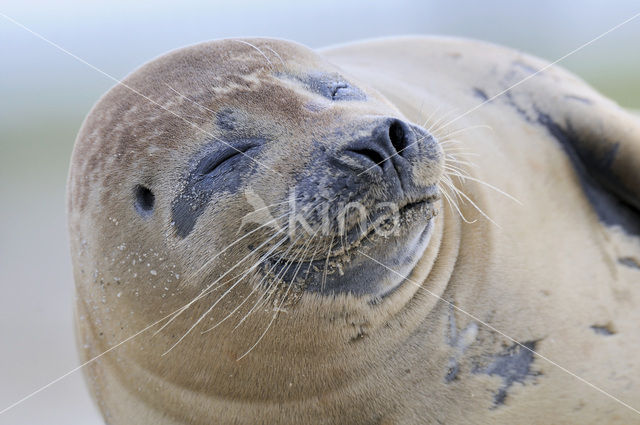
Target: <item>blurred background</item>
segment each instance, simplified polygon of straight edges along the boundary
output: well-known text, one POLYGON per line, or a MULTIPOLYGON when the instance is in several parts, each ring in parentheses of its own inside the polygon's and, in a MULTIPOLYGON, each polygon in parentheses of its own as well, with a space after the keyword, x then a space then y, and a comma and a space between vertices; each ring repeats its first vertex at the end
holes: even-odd
MULTIPOLYGON (((598 1, 456 1, 397 0, 389 2, 369 0, 349 1, 325 0, 321 2, 271 0, 266 2, 237 0, 225 3, 184 1, 179 3, 112 1, 5 1, 0 2, 1 12, 119 80, 139 65, 171 49, 210 39, 237 36, 267 36, 285 38, 315 47, 365 38, 405 34, 443 34, 483 39, 519 49, 553 61, 639 12, 640 5, 636 0, 598 1)), ((83 119, 95 101, 113 85, 113 81, 0 15, 0 411, 77 366, 72 323, 73 286, 65 217, 65 187, 68 165, 74 139, 83 119)), ((640 16, 560 63, 627 108, 640 109, 640 16)), ((88 395, 80 372, 76 372, 1 415, 0 424, 102 424, 99 416, 88 395)))

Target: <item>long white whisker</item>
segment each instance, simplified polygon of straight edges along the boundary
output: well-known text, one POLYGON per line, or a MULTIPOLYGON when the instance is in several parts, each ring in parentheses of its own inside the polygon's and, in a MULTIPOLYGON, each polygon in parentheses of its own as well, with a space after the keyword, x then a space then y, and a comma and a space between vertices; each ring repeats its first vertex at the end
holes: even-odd
MULTIPOLYGON (((271 267, 268 272, 266 272, 259 282, 255 285, 253 289, 245 298, 241 303, 224 318, 220 320, 217 324, 210 328, 202 332, 202 334, 206 333, 216 328, 234 314, 250 297, 254 293, 260 288, 261 284, 265 281, 269 274, 276 266, 277 262, 275 262, 271 267)), ((296 240, 292 242, 288 249, 286 250, 284 255, 287 255, 288 253, 293 247, 295 243, 301 236, 299 236, 296 240)))
POLYGON ((465 174, 460 173, 455 175, 463 180, 469 180, 483 185, 495 191, 512 200, 520 205, 524 204, 516 198, 502 190, 488 183, 478 179, 465 174))
POLYGON ((233 39, 233 41, 239 42, 247 45, 251 47, 260 53, 264 58, 267 62, 273 71, 273 65, 267 56, 256 46, 246 41, 237 39, 233 39))
MULTIPOLYGON (((260 342, 264 337, 272 325, 280 311, 283 304, 286 299, 289 292, 293 284, 302 264, 301 262, 298 262, 298 266, 291 281, 290 282, 278 306, 275 310, 269 323, 264 331, 253 345, 241 356, 236 360, 239 361, 251 352, 260 342)), ((320 227, 310 239, 307 244, 305 250, 298 258, 302 258, 307 251, 310 243, 317 234, 320 229, 320 227)))
POLYGON ((437 113, 441 107, 441 105, 438 105, 427 117, 422 125, 422 127, 425 127, 429 122, 437 113))
POLYGON ((335 235, 333 235, 330 243, 329 244, 329 248, 325 262, 325 265, 321 283, 321 291, 323 291, 326 283, 328 268, 329 259, 330 259, 333 246, 333 243, 335 235))
MULTIPOLYGON (((294 254, 291 259, 285 261, 285 263, 281 270, 273 277, 273 281, 271 282, 251 308, 236 325, 233 330, 237 329, 253 312, 258 306, 264 305, 268 302, 271 297, 275 292, 277 283, 287 273, 294 261, 296 255, 294 254)), ((296 242, 303 236, 301 235, 294 241, 284 255, 287 256, 290 250, 294 247, 296 242)))
POLYGON ((237 239, 232 243, 211 258, 207 260, 204 265, 200 267, 197 271, 191 274, 188 278, 188 280, 196 279, 197 275, 202 271, 209 265, 217 258, 233 246, 252 234, 263 228, 267 227, 274 223, 277 223, 278 220, 288 216, 292 213, 288 212, 267 222, 254 229, 248 232, 241 237, 237 239))
POLYGON ((276 56, 284 67, 285 63, 282 58, 275 50, 268 46, 265 46, 266 48, 267 49, 276 55, 276 56))
POLYGON ((443 127, 440 124, 449 116, 457 110, 453 108, 441 117, 441 118, 428 128, 428 132, 432 134, 438 134, 439 130, 443 127))
MULTIPOLYGON (((287 230, 287 227, 285 226, 253 250, 242 259, 229 269, 212 283, 202 290, 200 294, 183 307, 166 323, 157 331, 154 333, 156 334, 165 328, 177 318, 181 314, 192 305, 203 297, 204 297, 213 286, 220 281, 229 273, 237 267, 261 248, 267 244, 281 233, 287 230)), ((205 264, 209 264, 211 260, 210 260, 205 264)), ((288 213, 284 215, 288 215, 288 213)))
MULTIPOLYGON (((163 355, 163 356, 170 352, 174 348, 206 317, 221 300, 224 299, 227 294, 229 294, 242 279, 239 279, 208 308, 184 334, 184 335, 177 340, 163 355)), ((252 266, 246 271, 247 274, 261 264, 261 262, 265 259, 286 240, 287 237, 283 238, 277 243, 263 256, 252 266)))
MULTIPOLYGON (((478 220, 475 220, 471 221, 467 219, 461 211, 459 207, 456 202, 451 199, 450 195, 447 195, 446 191, 442 190, 443 195, 444 194, 446 199, 448 200, 450 205, 456 210, 463 221, 468 224, 472 224, 476 222, 478 220)), ((448 185, 454 191, 455 187, 448 185)))
MULTIPOLYGON (((261 303, 263 304, 266 303, 270 296, 269 292, 271 285, 268 286, 270 287, 266 289, 256 301, 250 310, 245 315, 236 325, 233 329, 234 330, 238 328, 253 312, 261 303), (262 302, 265 295, 268 297, 262 302)), ((311 213, 321 206, 328 202, 334 201, 335 197, 330 200, 320 202, 307 213, 311 213)), ((276 281, 288 271, 288 266, 285 271, 286 263, 284 268, 274 277, 274 281, 276 281)), ((272 267, 262 280, 264 280, 269 273, 276 267, 275 262, 272 267)), ((315 236, 322 227, 319 227, 314 236, 315 236)), ((291 246, 293 247, 295 240, 291 246)))
POLYGON ((472 199, 468 197, 465 193, 454 186, 453 185, 452 189, 465 199, 482 215, 489 221, 495 225, 499 228, 501 228, 502 227, 498 224, 490 217, 479 207, 475 203, 472 199))
POLYGON ((466 161, 458 159, 447 153, 445 161, 446 165, 450 165, 451 163, 456 164, 477 168, 479 166, 478 165, 469 161, 466 161))
POLYGON ((475 126, 471 126, 451 131, 446 134, 442 135, 438 135, 437 137, 444 139, 450 138, 452 136, 472 130, 479 129, 487 129, 493 132, 493 128, 487 125, 473 125, 475 126))

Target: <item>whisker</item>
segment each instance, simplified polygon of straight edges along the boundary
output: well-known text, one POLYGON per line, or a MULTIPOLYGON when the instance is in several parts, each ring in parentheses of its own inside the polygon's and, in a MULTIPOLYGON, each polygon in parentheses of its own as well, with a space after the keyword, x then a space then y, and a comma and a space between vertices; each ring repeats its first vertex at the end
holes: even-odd
POLYGON ((487 129, 493 132, 494 131, 492 127, 488 125, 476 125, 472 126, 466 127, 460 129, 454 130, 442 135, 438 135, 437 137, 444 139, 446 139, 454 135, 455 135, 468 131, 478 129, 487 129))
POLYGON ((207 260, 204 265, 200 267, 197 271, 191 274, 187 280, 196 279, 197 275, 201 272, 208 266, 217 258, 233 246, 252 234, 263 228, 269 226, 270 224, 277 223, 278 220, 288 216, 292 213, 288 212, 267 222, 261 225, 255 229, 245 234, 226 247, 211 258, 207 260))
POLYGON ((482 215, 489 221, 495 225, 499 228, 501 228, 501 226, 499 225, 490 217, 479 207, 470 199, 465 193, 454 186, 452 186, 452 189, 465 199, 482 215))
POLYGON ((266 48, 267 49, 276 55, 276 56, 284 67, 285 63, 282 58, 275 50, 268 46, 265 46, 266 48))
POLYGON ((329 248, 325 263, 324 271, 323 273, 321 285, 321 291, 323 291, 325 287, 328 269, 328 265, 332 250, 334 238, 335 238, 335 235, 333 235, 330 243, 329 244, 329 248))
POLYGON ((439 141, 439 145, 443 147, 453 143, 454 147, 448 149, 458 148, 456 149, 469 149, 467 148, 462 148, 454 145, 460 145, 464 144, 460 141, 456 139, 451 139, 447 140, 441 140, 439 141))
MULTIPOLYGON (((231 292, 239 282, 242 279, 238 280, 209 307, 184 334, 183 336, 179 338, 177 342, 172 345, 163 355, 163 356, 170 352, 174 348, 205 318, 221 300, 224 299, 227 294, 231 292)), ((286 241, 287 237, 284 237, 277 243, 263 256, 252 266, 246 271, 247 274, 254 269, 272 253, 279 246, 286 241)), ((234 267, 241 263, 244 259, 237 263, 234 267)))
POLYGON ((286 201, 279 202, 264 206, 253 210, 251 213, 255 213, 255 212, 267 209, 271 207, 279 205, 286 204, 290 203, 293 199, 293 201, 298 201, 302 199, 303 199, 302 195, 301 197, 289 199, 286 201))
POLYGON ((478 167, 478 165, 474 163, 468 161, 460 160, 456 158, 451 155, 446 155, 445 163, 446 165, 450 165, 451 163, 458 164, 466 166, 468 166, 476 168, 478 167))
MULTIPOLYGON (((202 290, 201 293, 183 307, 177 311, 178 312, 159 329, 154 333, 156 334, 165 328, 171 323, 192 305, 203 297, 204 297, 213 286, 224 278, 229 273, 265 245, 267 244, 281 233, 287 230, 287 226, 285 226, 253 250, 212 283, 202 290)), ((208 260, 205 266, 201 267, 198 272, 203 269, 206 265, 210 264, 212 260, 208 260)), ((241 238, 241 239, 249 235, 247 234, 241 238)), ((290 215, 288 213, 282 216, 290 215)), ((225 250, 229 248, 229 245, 225 250)))
POLYGON ((440 190, 440 191, 445 198, 447 202, 447 204, 452 214, 454 211, 452 205, 452 201, 450 197, 443 186, 439 183, 438 182, 438 186, 440 190))
POLYGON ((473 156, 477 157, 481 156, 478 153, 470 151, 468 148, 460 147, 443 147, 444 154, 448 154, 454 157, 461 156, 473 156))
MULTIPOLYGON (((256 301, 251 309, 245 315, 233 329, 234 330, 238 328, 252 313, 272 287, 270 283, 267 288, 263 291, 260 297, 256 301)), ((256 286, 254 290, 260 287, 263 281, 264 281, 268 278, 270 273, 274 270, 277 265, 277 260, 271 267, 268 272, 264 274, 264 275, 260 281, 256 286)), ((287 262, 284 268, 278 272, 274 278, 274 281, 276 281, 288 271, 287 262)), ((295 244, 302 236, 301 234, 293 241, 283 255, 286 256, 295 245, 295 244)), ((243 303, 249 298, 247 297, 243 303)))
POLYGON ((450 177, 452 175, 460 178, 469 174, 464 170, 450 163, 445 163, 443 166, 444 169, 450 177))
MULTIPOLYGON (((471 221, 467 219, 461 211, 457 204, 457 202, 452 201, 451 195, 448 195, 446 191, 441 187, 442 192, 445 196, 445 197, 449 202, 450 205, 454 207, 463 221, 468 224, 472 224, 476 222, 478 220, 475 220, 471 221)), ((455 187, 451 185, 447 185, 454 191, 455 187)))
POLYGON ((313 263, 315 256, 321 245, 322 244, 316 244, 316 247, 311 257, 309 264, 305 273, 305 279, 307 279, 313 263))
POLYGON ((237 39, 233 39, 233 41, 239 42, 247 45, 251 47, 260 53, 268 63, 272 70, 274 69, 273 65, 267 56, 256 46, 246 41, 237 39))
POLYGON ((422 123, 422 127, 425 127, 429 122, 437 113, 440 110, 441 106, 442 105, 438 105, 429 115, 425 120, 423 124, 422 123))
POLYGON ((453 190, 454 184, 449 174, 445 173, 445 174, 442 178, 442 182, 448 187, 452 189, 453 193, 451 193, 453 200, 457 201, 457 200, 462 198, 454 191, 453 190))
MULTIPOLYGON (((520 205, 524 204, 516 198, 504 191, 486 182, 476 178, 470 176, 465 174, 453 174, 463 180, 470 180, 483 185, 495 191, 512 200, 520 205)), ((460 169, 455 169, 458 170, 460 169)))
MULTIPOLYGON (((275 310, 269 323, 264 331, 253 345, 241 356, 236 360, 239 361, 247 355, 259 344, 266 334, 270 328, 277 317, 285 300, 286 300, 288 293, 292 286, 294 282, 296 276, 302 263, 298 262, 298 267, 294 273, 294 276, 288 286, 287 289, 278 306, 275 310)), ((308 241, 311 242, 317 233, 317 230, 312 238, 308 241)), ((308 245, 304 253, 298 258, 301 258, 307 250, 309 246, 308 245)))
MULTIPOLYGON (((253 290, 245 297, 243 301, 230 312, 226 317, 221 320, 214 326, 200 333, 204 334, 216 328, 217 327, 233 315, 244 303, 250 299, 251 295, 257 291, 266 279, 276 266, 277 262, 271 266, 268 272, 266 272, 259 282, 255 285, 253 290)), ((290 249, 294 246, 292 245, 289 249, 290 249)), ((287 250, 285 254, 289 252, 287 250)), ((252 309, 250 312, 254 310, 252 309)))
MULTIPOLYGON (((253 312, 258 306, 267 302, 270 296, 270 293, 263 302, 263 298, 269 293, 271 286, 270 284, 269 287, 265 290, 254 304, 250 311, 246 313, 244 317, 239 321, 233 329, 234 330, 238 328, 253 312)), ((310 214, 318 208, 328 202, 334 201, 335 197, 330 200, 320 202, 308 211, 308 214, 310 214)), ((274 281, 276 281, 288 271, 288 266, 285 271, 286 263, 284 268, 275 276, 274 281)), ((263 278, 260 282, 261 283, 276 266, 275 262, 269 271, 263 278)), ((320 226, 313 236, 315 236, 322 227, 320 226)), ((299 237, 291 245, 290 249, 294 246, 299 237)))
MULTIPOLYGON (((246 296, 244 300, 229 313, 226 317, 221 320, 214 326, 200 333, 204 334, 214 329, 229 318, 245 303, 250 299, 251 295, 256 292, 274 269, 278 262, 274 262, 270 269, 266 272, 259 282, 255 285, 253 290, 246 296)), ((254 306, 241 321, 239 324, 234 327, 234 330, 243 322, 258 304, 260 299, 254 305, 254 306)), ((291 248, 293 248, 295 241, 294 241, 285 253, 286 256, 291 248)), ((266 292, 265 290, 260 298, 262 298, 266 292)), ((300 237, 296 239, 297 242, 300 237)))
POLYGON ((433 134, 437 134, 438 132, 441 128, 440 124, 449 116, 453 113, 457 111, 455 107, 447 112, 443 115, 427 129, 429 133, 433 134))

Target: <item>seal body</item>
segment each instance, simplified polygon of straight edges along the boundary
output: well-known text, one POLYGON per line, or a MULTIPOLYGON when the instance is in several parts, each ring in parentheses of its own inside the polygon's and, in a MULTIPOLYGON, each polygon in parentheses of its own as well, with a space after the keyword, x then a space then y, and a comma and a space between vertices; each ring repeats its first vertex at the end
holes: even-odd
POLYGON ((315 52, 290 42, 262 39, 216 41, 178 50, 145 65, 102 98, 85 122, 76 142, 69 180, 69 223, 76 284, 78 336, 90 388, 108 424, 311 423, 640 423, 640 364, 638 360, 640 309, 640 127, 638 121, 567 72, 539 60, 512 50, 473 41, 441 38, 399 38, 340 46, 315 52), (394 234, 359 236, 357 216, 343 211, 354 203, 366 209, 364 227, 389 221, 378 209, 392 203, 399 219, 394 234))

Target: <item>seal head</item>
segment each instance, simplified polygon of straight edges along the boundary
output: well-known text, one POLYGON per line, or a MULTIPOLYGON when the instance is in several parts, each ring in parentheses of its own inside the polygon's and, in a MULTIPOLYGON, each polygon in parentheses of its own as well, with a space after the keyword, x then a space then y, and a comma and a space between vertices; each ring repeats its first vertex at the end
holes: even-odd
MULTIPOLYGON (((182 273, 218 278, 236 265, 236 272, 248 269, 247 280, 258 275, 264 285, 270 282, 325 294, 347 293, 379 297, 391 292, 404 279, 368 261, 367 256, 375 256, 405 274, 412 270, 428 243, 438 194, 437 184, 442 170, 442 153, 437 141, 427 130, 406 120, 401 113, 375 91, 354 80, 307 48, 291 43, 281 43, 277 53, 257 41, 227 40, 175 51, 142 67, 104 97, 88 118, 77 145, 71 177, 70 214, 91 214, 91 233, 111 235, 114 220, 129 228, 122 234, 134 234, 143 251, 162 245, 169 251, 182 273), (109 203, 111 212, 108 217, 98 213, 109 203)), ((114 238, 100 238, 89 244, 99 253, 114 251, 114 238)))

